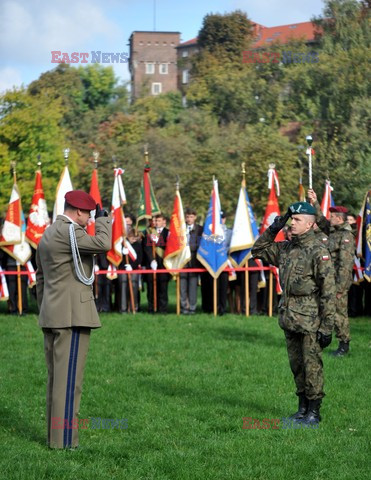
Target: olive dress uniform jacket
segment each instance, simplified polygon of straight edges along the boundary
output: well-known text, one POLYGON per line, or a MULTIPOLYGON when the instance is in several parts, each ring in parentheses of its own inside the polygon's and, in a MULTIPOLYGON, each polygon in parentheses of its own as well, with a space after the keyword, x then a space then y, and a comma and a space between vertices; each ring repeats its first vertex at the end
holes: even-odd
POLYGON ((268 228, 256 241, 252 250, 253 257, 260 258, 273 265, 279 267, 281 285, 283 291, 279 305, 279 323, 282 329, 300 333, 314 333, 320 330, 325 336, 332 333, 335 316, 335 299, 336 293, 333 268, 330 255, 326 247, 317 240, 312 229, 299 236, 294 236, 292 241, 274 242, 275 236, 268 228))
MULTIPOLYGON (((36 274, 37 284, 37 298, 40 311, 39 320, 40 327, 53 328, 87 327, 96 328, 101 326, 95 304, 93 291, 93 287, 86 285, 79 281, 76 275, 72 254, 69 236, 69 228, 72 221, 64 215, 59 215, 56 220, 44 233, 37 250, 36 256, 37 270, 36 274)), ((111 247, 111 216, 97 218, 95 224, 95 236, 88 235, 83 227, 74 224, 77 244, 86 276, 90 277, 93 266, 93 255, 108 251, 111 247)))

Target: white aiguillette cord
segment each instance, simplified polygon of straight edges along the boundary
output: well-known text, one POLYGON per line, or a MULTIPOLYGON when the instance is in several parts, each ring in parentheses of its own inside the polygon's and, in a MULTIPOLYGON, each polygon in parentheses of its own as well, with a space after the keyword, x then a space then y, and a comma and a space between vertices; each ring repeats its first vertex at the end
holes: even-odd
POLYGON ((72 253, 76 274, 79 281, 86 285, 92 285, 94 281, 95 276, 94 271, 94 261, 93 259, 92 272, 90 278, 87 277, 84 270, 77 244, 75 231, 74 226, 71 222, 69 229, 69 234, 72 253))

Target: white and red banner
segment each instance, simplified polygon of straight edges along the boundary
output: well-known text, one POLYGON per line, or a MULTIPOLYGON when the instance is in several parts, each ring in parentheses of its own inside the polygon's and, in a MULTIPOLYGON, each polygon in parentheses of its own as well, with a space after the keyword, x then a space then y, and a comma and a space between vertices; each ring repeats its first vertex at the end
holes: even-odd
MULTIPOLYGON (((98 181, 98 174, 97 169, 94 169, 92 175, 91 184, 89 193, 94 199, 96 204, 99 204, 100 208, 102 208, 102 204, 98 181)), ((90 235, 94 236, 95 234, 95 216, 93 217, 91 216, 88 222, 87 229, 87 233, 90 235)))
POLYGON ((46 228, 50 225, 50 217, 49 219, 42 183, 41 171, 37 169, 36 174, 34 192, 32 199, 27 225, 25 236, 27 241, 36 249, 46 228))
POLYGON ((0 268, 0 300, 6 301, 9 297, 9 293, 6 280, 6 276, 2 273, 3 271, 1 267, 0 268))
POLYGON ((23 265, 28 261, 31 256, 31 247, 25 240, 25 233, 26 229, 25 222, 25 218, 22 209, 20 194, 16 183, 14 182, 9 203, 8 208, 0 238, 0 247, 7 253, 19 262, 19 264, 23 265))
POLYGON ((122 246, 124 238, 126 234, 122 206, 126 200, 121 177, 124 172, 121 168, 114 168, 114 180, 112 200, 111 210, 112 220, 112 247, 107 253, 107 259, 117 268, 122 261, 122 246))
POLYGON ((321 205, 321 210, 324 216, 329 220, 330 218, 330 207, 332 207, 335 205, 332 196, 333 187, 331 185, 329 180, 326 180, 324 195, 323 194, 321 205))
POLYGON ((63 170, 57 187, 56 194, 56 198, 53 211, 53 216, 52 221, 54 222, 56 219, 56 217, 64 212, 65 194, 73 189, 73 188, 68 168, 67 164, 63 170))

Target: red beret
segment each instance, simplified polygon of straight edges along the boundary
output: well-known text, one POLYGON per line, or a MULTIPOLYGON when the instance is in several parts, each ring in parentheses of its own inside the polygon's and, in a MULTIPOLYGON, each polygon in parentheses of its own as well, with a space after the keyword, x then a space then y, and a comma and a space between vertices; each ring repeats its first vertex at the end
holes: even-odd
POLYGON ((346 207, 340 206, 336 206, 334 207, 330 207, 329 211, 331 212, 338 213, 343 213, 347 214, 348 213, 348 209, 346 207))
POLYGON ((89 194, 81 190, 74 190, 66 193, 65 195, 65 199, 68 203, 70 205, 81 210, 86 210, 90 211, 96 209, 96 203, 93 197, 89 194))

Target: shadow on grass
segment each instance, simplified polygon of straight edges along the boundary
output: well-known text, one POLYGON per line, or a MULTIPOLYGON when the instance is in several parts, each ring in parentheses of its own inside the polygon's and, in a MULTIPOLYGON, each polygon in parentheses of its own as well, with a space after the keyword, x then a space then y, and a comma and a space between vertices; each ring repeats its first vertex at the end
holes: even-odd
MULTIPOLYGON (((209 409, 213 407, 214 403, 215 408, 227 405, 231 407, 242 407, 248 411, 251 410, 265 413, 267 408, 263 408, 263 406, 252 401, 248 401, 236 396, 211 393, 210 390, 199 390, 190 388, 183 385, 181 386, 175 386, 174 384, 170 383, 144 379, 141 379, 136 382, 151 391, 155 392, 163 397, 173 397, 186 398, 190 405, 190 407, 194 406, 203 405, 209 409)), ((249 395, 247 391, 245 395, 249 395)))
POLYGON ((260 344, 269 347, 273 347, 280 348, 284 343, 284 338, 276 338, 271 334, 266 334, 262 335, 257 333, 256 334, 248 332, 244 329, 236 327, 235 328, 229 327, 216 327, 212 329, 221 337, 225 338, 225 339, 243 342, 254 342, 254 344, 260 344))
POLYGON ((23 438, 26 440, 37 443, 44 447, 46 446, 46 433, 44 437, 37 432, 39 425, 34 424, 30 421, 27 421, 28 419, 17 412, 13 411, 9 408, 5 408, 2 406, 0 406, 0 410, 1 424, 4 433, 23 438))

